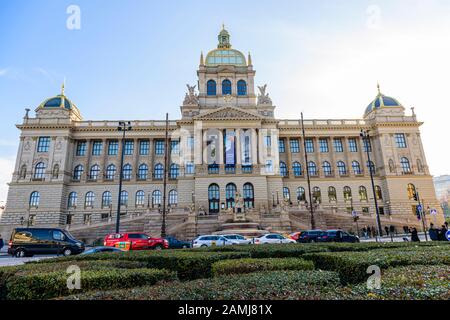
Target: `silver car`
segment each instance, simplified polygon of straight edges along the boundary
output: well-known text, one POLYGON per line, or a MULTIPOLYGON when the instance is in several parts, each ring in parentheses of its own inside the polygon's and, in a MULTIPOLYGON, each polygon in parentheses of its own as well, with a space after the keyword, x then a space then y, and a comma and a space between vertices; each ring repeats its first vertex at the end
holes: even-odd
POLYGON ((216 235, 204 235, 206 236, 201 236, 193 240, 193 248, 194 248, 217 246, 237 245, 239 244, 238 242, 234 240, 230 240, 222 236, 216 235))
POLYGON ((267 234, 253 239, 253 240, 255 244, 295 244, 296 242, 295 240, 291 239, 289 239, 280 234, 267 234))
POLYGON ((241 235, 234 234, 230 234, 228 235, 224 235, 222 236, 229 240, 238 242, 238 244, 243 245, 253 244, 251 239, 248 239, 241 235))

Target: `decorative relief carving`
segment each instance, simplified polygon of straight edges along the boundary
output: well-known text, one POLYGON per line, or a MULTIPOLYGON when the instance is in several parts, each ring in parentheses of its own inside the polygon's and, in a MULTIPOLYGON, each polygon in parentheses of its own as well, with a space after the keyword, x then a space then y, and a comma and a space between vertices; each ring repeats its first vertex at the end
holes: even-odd
POLYGON ((219 119, 227 120, 232 119, 245 119, 260 120, 259 116, 254 114, 239 110, 235 108, 229 107, 209 113, 208 113, 198 118, 201 119, 210 119, 214 120, 219 119))

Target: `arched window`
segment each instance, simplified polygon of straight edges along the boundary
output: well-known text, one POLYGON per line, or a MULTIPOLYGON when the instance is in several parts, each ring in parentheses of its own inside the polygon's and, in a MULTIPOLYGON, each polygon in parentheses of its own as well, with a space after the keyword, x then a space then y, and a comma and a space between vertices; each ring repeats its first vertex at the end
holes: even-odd
POLYGON ((153 172, 154 179, 158 180, 162 180, 164 176, 164 168, 162 164, 156 164, 154 168, 154 174, 153 172))
POLYGON ((337 195, 335 187, 331 186, 328 189, 328 197, 330 202, 334 202, 337 201, 337 195))
POLYGON ((69 194, 68 203, 68 208, 76 208, 77 206, 78 194, 76 192, 72 192, 69 194))
POLYGON ((139 206, 141 207, 145 205, 145 192, 141 190, 139 191, 137 191, 136 196, 136 206, 139 207, 139 206))
POLYGON ((402 172, 405 173, 410 173, 411 171, 410 163, 408 159, 409 158, 403 157, 401 158, 401 162, 402 172))
POLYGON ((408 184, 407 190, 408 194, 409 201, 410 200, 414 200, 414 198, 416 194, 416 189, 414 185, 412 184, 408 184))
POLYGON ((174 179, 174 180, 178 178, 179 174, 179 165, 177 164, 173 164, 170 166, 169 177, 170 179, 174 179))
POLYGON ((116 173, 116 166, 113 164, 112 164, 107 167, 107 168, 105 176, 106 180, 114 180, 116 173))
POLYGON ((97 165, 95 165, 91 167, 89 175, 90 180, 97 180, 99 176, 100 172, 100 167, 97 165))
POLYGON ((231 95, 232 93, 232 88, 231 81, 227 79, 222 82, 222 95, 231 95))
POLYGON ((299 177, 302 176, 302 168, 300 163, 298 162, 294 162, 293 165, 293 169, 294 175, 295 177, 299 177))
POLYGON ((395 171, 395 167, 394 162, 391 158, 388 162, 389 166, 390 173, 394 173, 395 171))
POLYGON ((316 176, 318 174, 317 171, 317 167, 315 163, 311 161, 309 162, 308 163, 308 171, 311 176, 316 176))
POLYGON ((32 192, 30 196, 29 206, 32 208, 37 208, 39 207, 40 199, 40 193, 36 191, 34 192, 32 192))
POLYGON ((321 191, 319 187, 314 187, 312 191, 313 201, 315 203, 320 204, 322 202, 321 195, 321 191))
POLYGON ((342 161, 338 161, 337 166, 339 174, 339 175, 343 176, 341 175, 346 175, 347 173, 346 166, 344 162, 342 161))
POLYGON ((303 187, 298 187, 297 190, 296 194, 297 196, 297 200, 300 201, 306 201, 306 197, 305 190, 303 187))
POLYGON ((331 164, 327 161, 325 161, 322 166, 324 173, 325 176, 331 176, 332 174, 331 164))
POLYGON ((54 179, 58 179, 59 175, 60 167, 57 163, 56 165, 54 165, 52 174, 52 178, 54 179))
POLYGON ((162 192, 159 190, 154 190, 152 193, 152 206, 153 208, 161 206, 162 202, 162 192))
POLYGON ((84 169, 83 165, 79 165, 75 167, 73 175, 73 180, 78 181, 80 181, 84 171, 84 169))
POLYGON ((245 184, 244 184, 243 188, 244 206, 249 209, 254 208, 254 188, 252 184, 251 183, 247 183, 245 184))
POLYGON ((19 175, 20 179, 25 179, 27 174, 27 166, 25 165, 24 164, 21 168, 20 173, 19 175))
POLYGON ((417 170, 419 173, 423 173, 423 167, 422 163, 420 159, 417 159, 417 170))
POLYGON ((112 196, 111 192, 107 191, 105 191, 102 196, 102 208, 110 208, 112 205, 112 196))
POLYGON ((148 171, 149 173, 148 165, 146 164, 141 164, 138 169, 138 179, 141 180, 147 180, 148 178, 148 171))
POLYGON ((237 85, 238 93, 239 96, 243 96, 247 95, 247 85, 245 81, 243 80, 239 80, 237 85))
POLYGON ((360 163, 357 161, 353 161, 352 164, 352 169, 354 174, 357 175, 361 175, 362 173, 360 163))
POLYGON ((382 200, 383 198, 382 191, 381 187, 377 185, 375 188, 375 192, 377 200, 382 200))
POLYGON ((86 208, 90 207, 90 208, 94 207, 95 195, 93 192, 88 192, 85 197, 85 206, 86 208))
POLYGON ((169 193, 169 205, 172 206, 176 206, 178 203, 178 194, 177 190, 171 190, 169 193))
POLYGON ((283 196, 284 200, 290 201, 290 191, 288 187, 284 187, 283 190, 283 196))
POLYGON ((368 199, 367 190, 364 186, 360 186, 359 189, 359 193, 360 201, 367 201, 368 199))
POLYGON ((34 178, 37 179, 44 179, 46 166, 43 162, 39 162, 35 167, 34 178))
POLYGON ((122 191, 120 197, 120 205, 123 206, 128 206, 129 196, 128 192, 126 191, 122 191))
POLYGON ((126 164, 123 168, 123 179, 126 180, 131 180, 132 176, 132 166, 130 164, 126 164))
POLYGON ((282 177, 286 177, 288 176, 286 163, 282 162, 280 162, 280 174, 282 177))
POLYGON ((344 200, 346 201, 350 201, 348 200, 352 199, 352 192, 350 187, 346 186, 345 186, 343 190, 344 200))
POLYGON ((213 214, 218 213, 219 213, 220 209, 219 210, 220 200, 220 190, 218 185, 217 184, 213 184, 209 186, 208 191, 209 209, 209 213, 213 214))
POLYGON ((371 174, 375 174, 376 172, 376 168, 374 163, 372 162, 374 161, 367 161, 366 165, 368 169, 373 173, 371 174))
POLYGON ((231 183, 226 186, 226 208, 234 208, 235 206, 235 198, 237 190, 236 185, 232 183, 231 183))
POLYGON ((217 94, 216 83, 214 80, 209 80, 207 83, 207 95, 210 96, 215 96, 217 94))

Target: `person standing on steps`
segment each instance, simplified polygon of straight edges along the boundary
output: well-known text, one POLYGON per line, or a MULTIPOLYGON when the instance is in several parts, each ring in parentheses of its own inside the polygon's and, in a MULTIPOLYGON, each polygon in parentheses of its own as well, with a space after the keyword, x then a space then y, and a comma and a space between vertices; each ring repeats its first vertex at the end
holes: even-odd
POLYGON ((417 229, 414 227, 411 231, 411 241, 414 242, 420 242, 420 239, 419 238, 417 229))

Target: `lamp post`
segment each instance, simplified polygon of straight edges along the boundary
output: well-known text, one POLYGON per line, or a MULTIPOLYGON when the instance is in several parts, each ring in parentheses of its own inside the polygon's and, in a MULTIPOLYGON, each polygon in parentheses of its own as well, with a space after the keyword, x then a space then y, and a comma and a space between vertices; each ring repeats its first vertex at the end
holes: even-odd
MULTIPOLYGON (((311 185, 309 168, 308 163, 308 158, 306 146, 306 137, 305 133, 304 124, 303 113, 301 113, 302 136, 303 137, 304 155, 306 168, 307 180, 308 190, 310 203, 312 203, 312 198, 311 185)), ((314 209, 312 205, 311 204, 310 209, 311 229, 313 230, 317 229, 316 228, 314 213, 314 209)))
POLYGON ((363 144, 364 144, 368 160, 368 164, 371 182, 373 194, 376 213, 376 218, 378 233, 378 234, 381 239, 382 233, 381 223, 378 204, 377 199, 376 191, 373 174, 373 169, 372 162, 370 156, 370 150, 371 144, 370 139, 369 130, 361 130, 361 131, 360 135, 363 140, 363 144))
POLYGON ((166 208, 167 186, 168 164, 168 130, 169 122, 168 118, 169 116, 167 112, 166 114, 166 118, 165 139, 164 160, 164 170, 163 191, 163 195, 162 216, 161 237, 164 238, 166 237, 166 208))
POLYGON ((273 191, 272 194, 272 207, 275 208, 275 195, 273 191))
POLYGON ((116 233, 119 233, 120 229, 120 225, 121 205, 121 199, 123 183, 123 170, 125 151, 125 144, 126 132, 132 130, 131 122, 127 122, 121 121, 120 123, 119 121, 118 132, 122 132, 121 151, 120 173, 119 182, 119 187, 118 202, 117 207, 116 228, 116 233))

